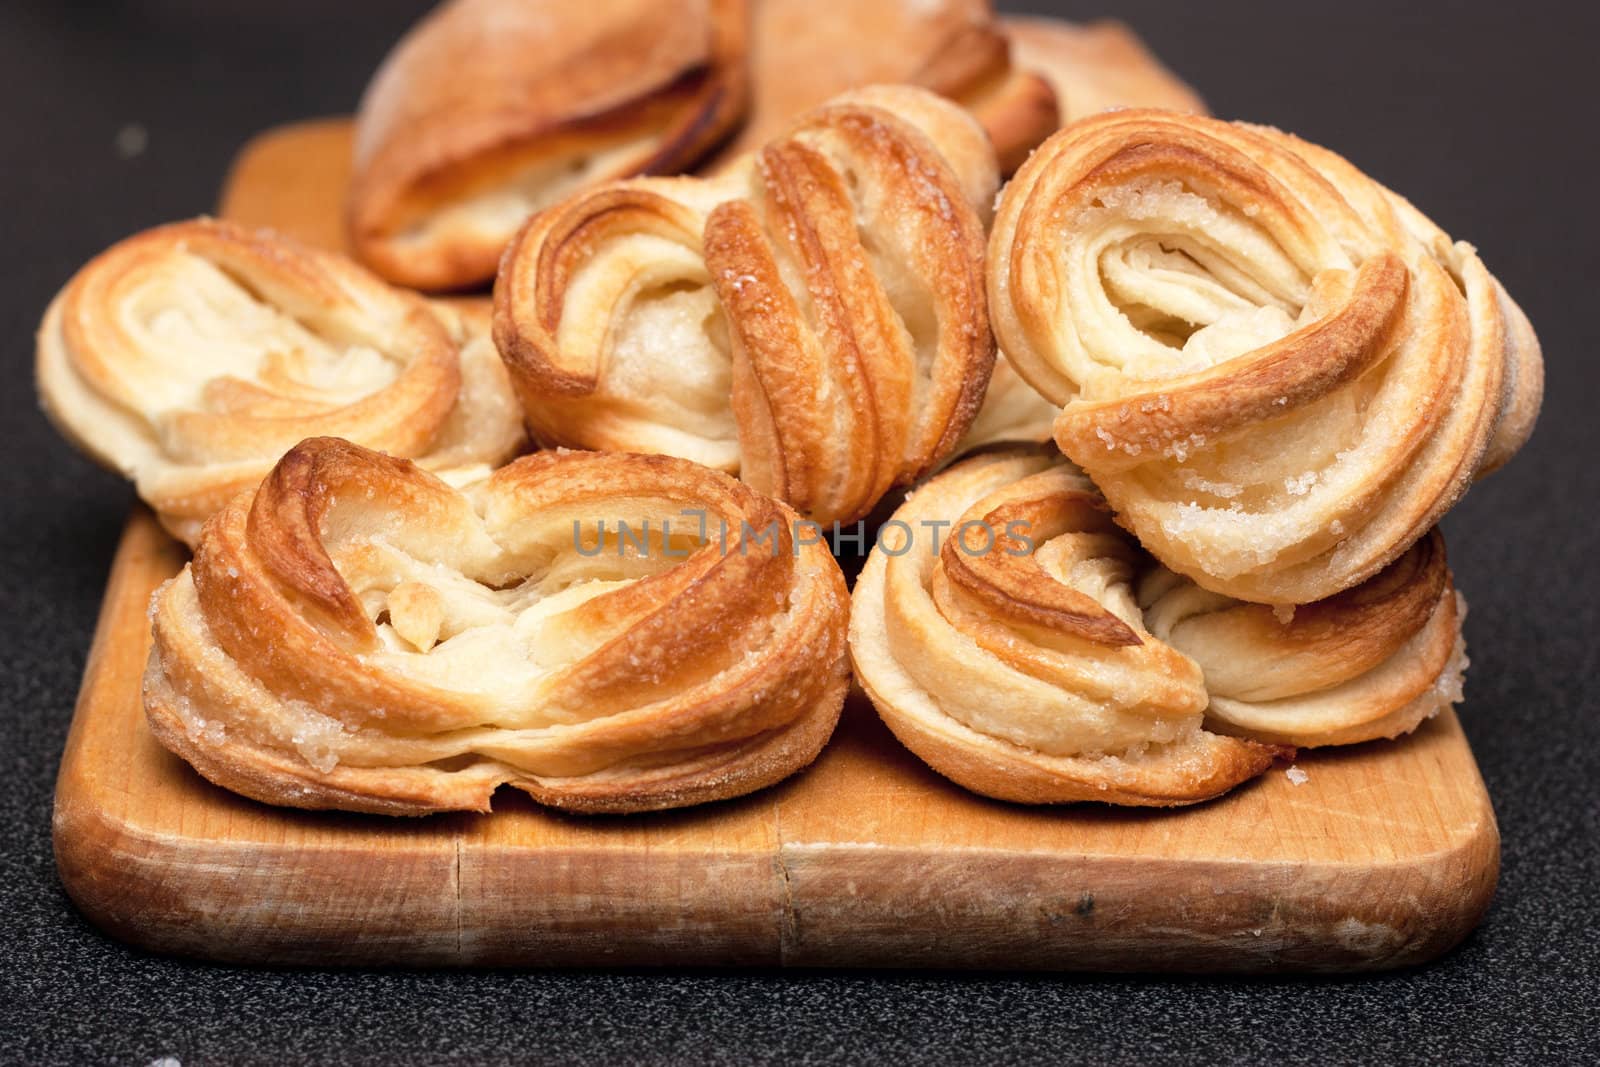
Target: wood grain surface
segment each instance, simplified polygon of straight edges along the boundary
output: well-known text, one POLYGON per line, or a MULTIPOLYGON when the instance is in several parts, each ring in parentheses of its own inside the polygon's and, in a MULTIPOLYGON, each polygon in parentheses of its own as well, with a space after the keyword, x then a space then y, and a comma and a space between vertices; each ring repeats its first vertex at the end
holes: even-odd
MULTIPOLYGON (((1298 786, 1279 768, 1214 803, 1173 811, 1122 810, 1090 805, 1038 810, 973 797, 923 768, 854 697, 834 740, 813 768, 778 787, 741 800, 647 816, 581 818, 544 811, 513 790, 497 794, 495 813, 406 820, 269 808, 211 786, 152 740, 141 711, 140 682, 150 644, 145 610, 152 590, 182 567, 185 553, 142 508, 132 515, 116 556, 58 779, 54 843, 62 882, 83 913, 112 935, 155 950, 229 961, 329 964, 752 965, 1221 971, 1360 970, 1422 963, 1459 942, 1484 914, 1498 877, 1499 838, 1488 796, 1454 713, 1442 715, 1405 740, 1302 754, 1298 786)), ((220 213, 339 248, 339 198, 348 168, 349 123, 325 119, 270 131, 247 147, 230 176, 220 213)))

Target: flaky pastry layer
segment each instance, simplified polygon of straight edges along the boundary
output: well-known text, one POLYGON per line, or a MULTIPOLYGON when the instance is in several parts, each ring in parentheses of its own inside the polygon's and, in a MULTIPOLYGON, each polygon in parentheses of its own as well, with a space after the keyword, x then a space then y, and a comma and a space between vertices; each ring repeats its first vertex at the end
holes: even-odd
POLYGON ((585 811, 639 811, 735 796, 775 782, 811 762, 834 728, 847 685, 845 586, 837 565, 822 546, 794 535, 794 513, 722 475, 670 457, 551 452, 526 457, 459 491, 410 463, 323 437, 291 449, 254 494, 244 493, 208 523, 191 564, 152 600, 154 642, 143 696, 155 737, 225 788, 274 804, 401 814, 488 809, 493 790, 508 782, 545 804, 585 811))
POLYGON ((891 486, 912 480, 951 452, 978 408, 994 360, 982 284, 982 221, 996 184, 993 154, 971 116, 931 92, 907 87, 880 87, 852 92, 798 120, 790 131, 719 179, 642 179, 599 187, 534 216, 508 249, 495 289, 495 336, 537 435, 552 443, 588 448, 673 454, 730 472, 821 522, 865 515, 891 486))
POLYGON ((747 101, 747 0, 451 0, 425 18, 396 46, 374 76, 360 104, 347 216, 351 246, 364 263, 391 281, 428 290, 461 289, 491 280, 505 244, 529 214, 589 185, 632 175, 679 172, 712 147, 740 117, 747 101))
POLYGON ((60 430, 91 457, 131 479, 168 529, 192 544, 203 522, 236 493, 254 486, 286 450, 308 436, 335 435, 443 470, 458 468, 484 473, 519 450, 525 438, 507 374, 493 348, 483 307, 435 305, 391 287, 344 257, 306 247, 267 231, 254 231, 209 218, 156 227, 118 243, 85 265, 50 303, 37 336, 36 377, 43 406, 60 430))
POLYGON ((846 91, 874 84, 910 84, 934 91, 966 108, 979 120, 995 147, 1002 172, 1008 174, 1060 124, 1056 98, 1048 81, 1025 63, 1016 62, 1007 37, 987 0, 854 0, 836 12, 818 7, 814 0, 759 0, 752 15, 752 84, 749 119, 707 167, 713 172, 783 133, 796 116, 846 91))
POLYGON ((969 789, 1001 799, 1038 803, 1093 800, 1132 805, 1182 805, 1211 798, 1254 776, 1297 747, 1397 736, 1460 697, 1461 646, 1457 603, 1438 534, 1431 534, 1377 578, 1332 600, 1287 612, 1211 594, 1156 564, 1114 521, 1094 485, 1070 462, 1041 448, 1011 448, 963 460, 915 489, 881 534, 852 594, 851 649, 858 679, 895 735, 934 769, 969 789))
POLYGON ((1051 137, 1006 187, 991 237, 988 274, 996 337, 1019 373, 1063 409, 1055 424, 1056 443, 1093 477, 1123 521, 1162 562, 1210 590, 1253 601, 1292 605, 1322 599, 1369 579, 1427 533, 1477 476, 1504 463, 1530 434, 1542 394, 1542 360, 1531 325, 1467 243, 1452 242, 1412 206, 1331 152, 1275 130, 1159 111, 1121 111, 1088 118, 1051 137))

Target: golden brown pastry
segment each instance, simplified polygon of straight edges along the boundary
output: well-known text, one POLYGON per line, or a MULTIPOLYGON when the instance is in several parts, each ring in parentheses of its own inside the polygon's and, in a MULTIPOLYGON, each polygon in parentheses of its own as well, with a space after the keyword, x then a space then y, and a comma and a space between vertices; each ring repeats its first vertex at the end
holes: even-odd
POLYGON ((875 84, 907 83, 933 90, 967 107, 981 122, 994 143, 1003 173, 1010 173, 1060 122, 1053 91, 1043 77, 1011 59, 1008 42, 987 0, 853 0, 834 9, 810 0, 756 0, 752 26, 753 87, 749 119, 731 144, 717 155, 723 164, 756 149, 784 131, 796 116, 849 89, 875 84))
POLYGON ((1095 800, 1138 805, 1182 804, 1207 799, 1258 773, 1290 746, 1332 745, 1399 736, 1460 698, 1465 659, 1458 604, 1439 534, 1433 531, 1372 580, 1326 601, 1290 609, 1249 604, 1207 591, 1155 563, 1112 519, 1099 493, 1077 467, 1045 448, 1015 447, 963 460, 915 489, 885 528, 855 586, 850 643, 858 679, 895 735, 938 772, 986 796, 1029 802, 1095 800))
POLYGON ((596 449, 669 453, 731 472, 820 522, 851 520, 867 513, 892 485, 909 482, 952 451, 979 406, 994 358, 983 295, 981 210, 991 202, 996 181, 992 151, 970 115, 932 93, 908 87, 878 87, 848 94, 800 119, 791 131, 719 179, 639 179, 590 190, 534 217, 508 250, 495 289, 495 336, 536 434, 550 443, 596 449))
POLYGON ((1208 699, 1200 666, 1146 631, 1132 585, 1142 559, 1136 545, 1115 526, 1098 493, 1080 471, 1040 448, 981 454, 955 465, 914 490, 885 527, 854 587, 850 645, 858 679, 895 735, 935 770, 974 791, 996 798, 1034 803, 1096 800, 1129 805, 1178 805, 1209 799, 1264 771, 1281 752, 1277 747, 1209 732, 1201 725, 1208 699))
POLYGON ((451 0, 418 24, 394 49, 369 84, 358 113, 353 174, 347 210, 350 243, 359 259, 391 281, 435 291, 477 285, 492 279, 503 246, 530 213, 588 185, 624 176, 680 171, 712 147, 737 121, 746 103, 747 0, 451 0))
POLYGON ((1057 133, 1032 157, 1005 191, 991 238, 988 274, 996 334, 1014 367, 1047 398, 1065 407, 1054 426, 1057 444, 1093 477, 1123 522, 1160 561, 1210 590, 1253 601, 1294 605, 1322 599, 1370 578, 1419 539, 1480 474, 1504 462, 1530 434, 1542 394, 1541 352, 1528 321, 1468 244, 1451 241, 1414 208, 1334 154, 1276 130, 1157 111, 1124 111, 1095 116, 1057 133))
POLYGON ((1467 663, 1461 629, 1465 605, 1454 589, 1441 535, 1433 530, 1372 579, 1321 602, 1290 608, 1246 603, 1204 590, 1159 565, 1143 577, 1137 590, 1146 628, 1156 637, 1193 659, 1202 668, 1209 697, 1206 725, 1215 731, 1300 747, 1353 743, 1401 735, 1462 698, 1462 679, 1467 663))
MULTIPOLYGON (((1203 114, 1207 111, 1197 94, 1162 65, 1127 26, 1110 19, 1084 25, 1046 17, 1014 16, 1001 19, 1016 68, 1044 75, 1054 88, 1063 124, 1115 107, 1158 107, 1203 114)), ((955 453, 998 442, 1046 441, 1052 437, 1052 421, 1060 408, 1033 389, 1010 366, 1003 352, 999 352, 982 409, 955 453)))
POLYGON ((1205 115, 1207 110, 1199 94, 1165 67, 1130 28, 1114 20, 1100 20, 1084 25, 1047 17, 1009 16, 999 20, 1011 44, 1011 56, 1016 67, 1041 74, 1054 89, 1063 125, 1114 107, 1160 108, 1205 115))
POLYGON ((36 372, 43 407, 66 436, 96 460, 128 476, 168 529, 192 544, 203 521, 236 493, 254 485, 287 449, 308 435, 337 435, 439 468, 484 472, 516 452, 523 440, 519 409, 486 332, 483 309, 436 307, 386 284, 343 257, 310 249, 273 235, 206 218, 155 228, 120 242, 83 267, 50 304, 38 334, 36 372))
POLYGON ((810 763, 833 730, 847 685, 845 585, 827 548, 794 535, 794 514, 724 475, 669 457, 550 452, 522 458, 459 492, 410 463, 322 437, 292 448, 254 494, 241 494, 208 524, 191 564, 153 600, 154 643, 143 694, 154 736, 216 784, 271 804, 399 814, 488 809, 495 787, 508 782, 546 804, 582 811, 619 812, 674 807, 739 795, 777 781, 810 763))

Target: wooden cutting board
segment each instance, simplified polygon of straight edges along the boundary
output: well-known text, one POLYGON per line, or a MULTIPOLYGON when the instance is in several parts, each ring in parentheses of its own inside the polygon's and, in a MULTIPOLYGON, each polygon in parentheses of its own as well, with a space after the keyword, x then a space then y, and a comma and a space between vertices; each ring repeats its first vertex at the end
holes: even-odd
MULTIPOLYGON (((1302 754, 1298 786, 1279 768, 1212 804, 1170 811, 1134 811, 1087 805, 1041 810, 984 800, 946 783, 903 750, 864 704, 851 701, 835 738, 814 767, 776 788, 739 800, 659 815, 581 818, 545 811, 510 789, 496 796, 496 813, 403 820, 269 808, 213 787, 152 741, 140 707, 140 680, 149 646, 145 609, 152 590, 180 569, 187 555, 140 508, 131 517, 115 559, 59 777, 55 813, 55 849, 62 883, 86 916, 114 936, 159 951, 244 962, 601 965, 696 964, 1228 971, 1368 970, 1425 962, 1459 942, 1484 914, 1498 877, 1499 839, 1489 799, 1455 715, 1443 714, 1403 741, 1302 754)), ((339 120, 295 125, 262 136, 243 151, 222 198, 221 214, 337 247, 339 196, 348 167, 349 123, 339 120)))

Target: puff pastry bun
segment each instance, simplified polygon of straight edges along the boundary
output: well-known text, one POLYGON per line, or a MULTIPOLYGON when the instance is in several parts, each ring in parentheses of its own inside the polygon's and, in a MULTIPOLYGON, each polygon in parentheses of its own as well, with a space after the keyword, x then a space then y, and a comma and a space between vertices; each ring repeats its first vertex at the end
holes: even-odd
POLYGON ((1333 153, 1272 129, 1158 111, 1124 111, 1095 116, 1057 133, 1030 159, 1004 193, 991 237, 988 283, 997 337, 1016 369, 1062 410, 1054 438, 1095 479, 1123 521, 1162 562, 1210 590, 1253 601, 1288 604, 1319 600, 1370 578, 1422 536, 1479 475, 1510 458, 1532 430, 1542 393, 1542 356, 1527 319, 1467 243, 1453 243, 1413 207, 1333 153))
POLYGON ((825 547, 793 539, 793 513, 724 475, 669 457, 551 452, 524 457, 460 492, 403 460, 327 438, 307 440, 286 454, 256 492, 236 498, 208 524, 191 563, 153 599, 154 641, 143 698, 155 736, 213 782, 272 804, 401 814, 488 809, 494 788, 507 782, 546 804, 583 811, 620 812, 672 807, 738 795, 775 782, 811 762, 835 726, 847 684, 845 580, 825 547))
POLYGON ((967 788, 996 798, 1034 803, 1091 800, 1133 805, 1184 805, 1214 796, 1263 771, 1290 746, 1341 743, 1403 733, 1459 695, 1462 658, 1456 604, 1438 535, 1431 535, 1377 579, 1332 601, 1286 613, 1209 593, 1156 565, 1114 521, 1094 485, 1071 463, 1038 447, 984 453, 957 464, 917 488, 886 525, 854 588, 850 645, 858 679, 893 732, 934 769, 967 788))
POLYGON ((982 278, 983 215, 997 183, 992 150, 969 114, 930 92, 908 87, 878 87, 847 94, 800 119, 793 129, 720 179, 639 179, 589 190, 532 218, 507 251, 495 289, 495 335, 536 435, 551 443, 596 449, 668 453, 730 472, 821 522, 865 515, 890 487, 916 478, 953 449, 979 407, 994 359, 982 278))
POLYGON ((853 0, 836 11, 813 0, 756 0, 751 35, 753 83, 748 120, 728 146, 717 154, 721 164, 758 148, 787 129, 795 116, 851 89, 874 84, 913 84, 936 92, 968 108, 991 135, 1003 173, 1010 173, 1060 122, 1055 95, 1045 77, 1016 62, 989 0, 853 0))
POLYGON ((634 174, 683 170, 724 136, 741 115, 746 101, 746 0, 451 0, 422 21, 399 43, 376 73, 360 104, 347 214, 350 243, 359 259, 389 280, 434 291, 476 285, 492 279, 503 246, 529 214, 588 184, 634 174))
POLYGON ((36 370, 43 407, 65 435, 96 460, 129 476, 168 530, 192 544, 205 520, 237 492, 255 485, 286 450, 306 436, 333 434, 462 475, 485 472, 519 450, 524 438, 519 409, 488 334, 483 307, 434 305, 388 285, 343 257, 307 248, 272 234, 206 218, 155 228, 120 242, 83 267, 50 304, 39 331, 36 370))

